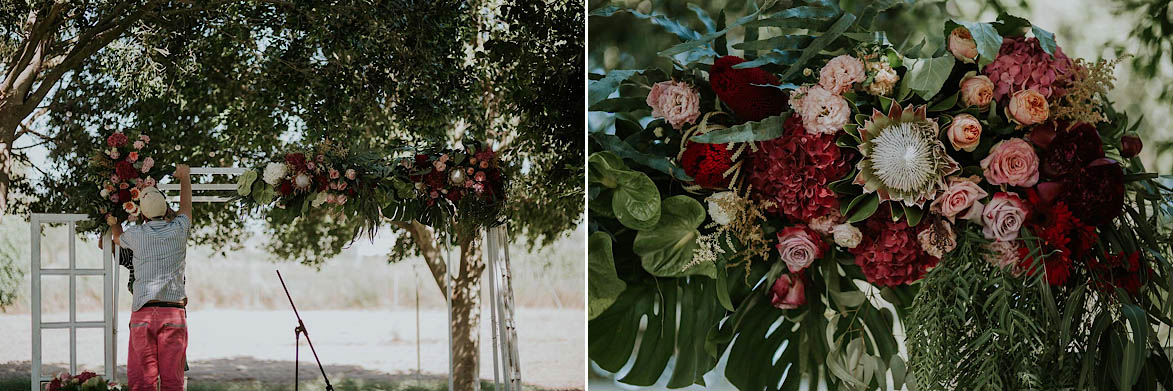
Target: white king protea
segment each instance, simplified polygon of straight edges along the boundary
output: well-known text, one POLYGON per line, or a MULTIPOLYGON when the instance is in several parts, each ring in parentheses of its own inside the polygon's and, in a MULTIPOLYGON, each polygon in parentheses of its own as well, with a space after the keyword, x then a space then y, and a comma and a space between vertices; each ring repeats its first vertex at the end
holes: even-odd
POLYGON ((939 138, 939 128, 937 122, 927 118, 925 105, 904 110, 894 102, 887 116, 876 109, 860 131, 861 141, 859 149, 863 157, 857 165, 859 171, 853 183, 863 186, 865 193, 877 192, 881 201, 897 201, 909 206, 920 206, 934 198, 937 192, 945 188, 944 177, 959 170, 959 164, 946 153, 945 146, 939 138))

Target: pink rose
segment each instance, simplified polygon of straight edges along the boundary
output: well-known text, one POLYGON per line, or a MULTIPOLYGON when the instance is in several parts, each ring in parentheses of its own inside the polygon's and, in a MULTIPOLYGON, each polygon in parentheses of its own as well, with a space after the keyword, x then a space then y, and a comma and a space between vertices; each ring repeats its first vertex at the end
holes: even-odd
POLYGON ((1039 176, 1038 168, 1039 160, 1031 144, 1022 138, 1013 138, 1001 141, 994 145, 988 156, 981 160, 980 165, 988 182, 994 185, 1000 185, 1004 184, 1013 186, 1030 187, 1037 183, 1039 176))
POLYGON ((138 140, 134 142, 133 145, 135 149, 142 149, 145 145, 144 141, 138 140))
POLYGON ((134 162, 138 160, 139 156, 138 152, 136 151, 131 151, 127 156, 127 160, 131 162, 134 162))
POLYGON ((839 131, 848 123, 851 111, 846 99, 823 88, 817 86, 807 90, 805 94, 798 100, 800 106, 797 110, 808 133, 815 134, 833 134, 839 131))
POLYGON ((1013 275, 1018 276, 1025 271, 1019 267, 1020 260, 1018 249, 1022 245, 1015 241, 992 241, 987 246, 988 252, 984 255, 985 260, 996 267, 1003 269, 1008 269, 1013 275))
POLYGON ((819 84, 823 88, 836 94, 842 94, 851 90, 854 83, 863 82, 866 78, 864 64, 859 60, 849 55, 840 55, 833 58, 821 69, 819 84))
POLYGON ((963 150, 967 152, 972 152, 978 146, 982 132, 982 127, 980 121, 970 114, 963 113, 955 117, 947 130, 948 138, 953 147, 957 150, 963 150))
POLYGON ((970 32, 966 27, 958 27, 951 31, 947 40, 947 47, 951 54, 957 59, 967 63, 974 63, 974 59, 978 56, 977 45, 970 32))
POLYGON ((140 140, 145 143, 149 143, 150 141, 150 137, 146 135, 140 135, 140 140))
POLYGON ((474 180, 480 182, 484 182, 486 179, 486 174, 482 171, 477 171, 475 175, 474 176, 474 180))
POLYGON ((817 234, 809 228, 804 226, 793 226, 786 228, 777 234, 778 242, 776 247, 780 254, 781 260, 785 262, 790 272, 798 272, 806 268, 822 255, 827 246, 817 234))
POLYGON ((329 178, 332 179, 338 179, 341 175, 341 173, 335 169, 334 168, 330 168, 328 172, 329 178))
POLYGON ((1017 239, 1019 231, 1027 216, 1027 205, 1020 197, 1012 193, 1000 192, 995 194, 991 200, 984 208, 982 213, 983 235, 988 239, 1002 241, 1011 241, 1017 239))
POLYGON ((968 72, 962 79, 959 84, 962 103, 968 107, 978 107, 983 109, 987 108, 993 99, 994 91, 994 84, 987 76, 983 75, 978 76, 975 72, 968 72))
POLYGON ((332 204, 336 202, 336 195, 333 193, 326 193, 325 198, 325 203, 329 203, 332 204))
POLYGON ((124 190, 128 189, 131 186, 126 182, 122 182, 120 183, 119 184, 119 189, 124 190))
POLYGON ((981 212, 981 205, 979 201, 989 195, 977 183, 978 177, 966 178, 950 177, 947 187, 944 192, 933 201, 930 208, 932 212, 940 215, 952 221, 958 215, 966 216, 965 211, 973 208, 977 213, 981 212))
POLYGON ((652 108, 652 116, 666 119, 673 128, 681 129, 684 124, 695 122, 699 116, 700 98, 698 93, 686 83, 677 81, 665 81, 654 84, 645 102, 652 108))
POLYGON ((1006 116, 1013 121, 1022 125, 1030 125, 1040 123, 1046 120, 1049 115, 1048 103, 1043 95, 1032 89, 1028 89, 1019 91, 1013 94, 1006 109, 1006 116))
POLYGON ((347 169, 345 173, 346 178, 351 180, 355 180, 357 175, 356 171, 353 169, 347 169))
POLYGON ((153 187, 156 185, 156 181, 153 178, 149 177, 144 182, 145 187, 153 187))
POLYGON ((773 285, 771 291, 771 304, 778 309, 796 309, 806 304, 804 281, 802 275, 798 275, 784 274, 777 279, 773 285))
POLYGON ((154 159, 151 157, 147 157, 143 159, 141 169, 140 167, 141 172, 145 173, 151 170, 151 169, 155 163, 154 159))
POLYGON ((343 205, 347 202, 348 198, 345 194, 339 194, 335 199, 337 205, 343 205))
POLYGON ((113 159, 118 159, 121 155, 119 150, 115 148, 111 148, 107 153, 110 158, 113 159))

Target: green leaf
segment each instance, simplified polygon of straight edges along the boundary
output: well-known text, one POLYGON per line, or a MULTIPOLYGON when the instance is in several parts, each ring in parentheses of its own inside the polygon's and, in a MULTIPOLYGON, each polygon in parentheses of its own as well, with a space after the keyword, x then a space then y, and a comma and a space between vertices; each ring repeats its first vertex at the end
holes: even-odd
POLYGON ((238 188, 237 189, 238 195, 243 196, 248 196, 252 191, 253 184, 257 179, 258 175, 256 170, 248 170, 241 174, 237 181, 238 188))
POLYGON ((595 132, 590 134, 597 142, 619 157, 631 160, 644 166, 651 168, 669 175, 678 180, 689 182, 693 180, 682 168, 678 166, 668 157, 644 153, 637 150, 630 144, 613 135, 609 135, 601 132, 595 132))
POLYGON ((654 182, 644 173, 630 170, 622 163, 622 159, 610 152, 600 152, 591 155, 588 160, 589 180, 613 189, 612 206, 616 218, 626 227, 638 230, 654 228, 660 219, 660 194, 654 182))
POLYGON ((697 200, 685 195, 676 195, 662 201, 659 223, 651 228, 640 231, 636 236, 632 246, 634 252, 640 256, 643 268, 654 276, 663 277, 679 277, 693 275, 702 275, 716 279, 716 268, 714 262, 704 262, 693 264, 693 255, 698 246, 696 239, 700 236, 698 228, 704 220, 706 215, 704 208, 697 200))
POLYGON ((810 45, 805 48, 802 54, 799 58, 781 77, 781 81, 790 81, 795 75, 800 73, 807 62, 811 60, 853 25, 857 18, 855 14, 847 13, 842 16, 826 31, 813 40, 810 45))
POLYGON ((722 30, 702 35, 695 39, 678 44, 670 48, 656 54, 660 56, 669 57, 695 49, 707 45, 712 41, 727 34, 729 30, 735 27, 740 26, 757 19, 761 12, 773 5, 773 1, 769 0, 765 6, 737 20, 722 30))
POLYGON ((626 112, 649 109, 646 103, 646 99, 638 97, 619 97, 615 98, 610 98, 602 100, 592 105, 589 109, 591 111, 612 112, 610 113, 622 112, 626 112))
POLYGON ((745 50, 753 50, 790 49, 799 49, 807 46, 813 41, 814 37, 807 35, 783 35, 772 37, 767 39, 745 42, 733 45, 734 49, 745 50))
POLYGON ((1121 376, 1118 380, 1120 389, 1127 390, 1132 389, 1140 375, 1147 353, 1147 348, 1149 326, 1146 315, 1144 310, 1134 304, 1123 304, 1120 311, 1125 317, 1132 332, 1131 336, 1124 348, 1124 355, 1123 360, 1120 364, 1121 368, 1121 376))
POLYGON ((1057 45, 1056 44, 1054 34, 1041 28, 1036 25, 1032 25, 1032 31, 1039 43, 1042 49, 1047 53, 1054 56, 1057 45))
POLYGON ((907 219, 907 224, 910 226, 914 226, 918 225, 922 218, 924 213, 924 210, 918 207, 912 207, 905 205, 901 204, 904 210, 904 214, 907 219))
POLYGON ((968 29, 973 37, 975 41, 979 55, 978 62, 979 66, 983 67, 992 62, 996 58, 1003 41, 1002 37, 991 23, 964 22, 954 21, 956 23, 968 29))
POLYGON ((782 136, 783 132, 782 125, 789 116, 789 113, 784 113, 779 115, 766 118, 758 122, 749 122, 724 129, 708 132, 691 138, 692 142, 719 144, 742 142, 771 140, 782 136))
POLYGON ((856 223, 865 220, 875 213, 879 206, 879 198, 877 194, 873 193, 867 193, 856 197, 852 202, 851 212, 847 220, 850 223, 856 223))
POLYGON ((611 236, 604 232, 596 232, 591 234, 588 240, 588 319, 594 319, 610 307, 626 288, 627 284, 618 277, 613 257, 611 236))
POLYGON ((940 57, 928 58, 905 58, 905 64, 909 69, 902 84, 906 83, 910 89, 915 91, 926 100, 932 99, 942 87, 952 71, 955 61, 954 56, 946 54, 940 57))
POLYGON ((590 106, 594 106, 597 103, 607 98, 617 89, 622 82, 637 74, 644 72, 641 70, 613 70, 608 72, 602 79, 590 81, 588 89, 588 101, 590 106))

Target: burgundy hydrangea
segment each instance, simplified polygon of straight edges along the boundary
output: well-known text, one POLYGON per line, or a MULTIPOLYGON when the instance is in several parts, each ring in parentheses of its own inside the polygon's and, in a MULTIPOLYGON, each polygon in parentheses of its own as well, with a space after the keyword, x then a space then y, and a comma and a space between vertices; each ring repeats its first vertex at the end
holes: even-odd
POLYGON ((863 241, 849 252, 855 255, 855 263, 859 266, 869 282, 881 286, 895 286, 910 283, 923 277, 924 273, 938 263, 939 259, 928 254, 921 247, 917 239, 917 228, 909 227, 904 219, 897 222, 892 222, 886 207, 880 209, 877 213, 867 220, 864 229, 863 241))
POLYGON ((125 134, 120 132, 116 132, 107 137, 107 142, 108 146, 117 148, 123 146, 128 142, 128 138, 125 134))
POLYGON ((760 68, 749 68, 737 69, 732 66, 745 62, 745 59, 734 56, 724 56, 716 60, 710 71, 710 85, 720 100, 730 107, 738 118, 747 121, 759 121, 768 117, 780 114, 785 110, 786 100, 782 91, 772 87, 764 87, 759 85, 775 85, 780 84, 779 79, 774 75, 760 68))
POLYGON ((732 159, 732 151, 728 150, 726 144, 710 144, 693 142, 688 145, 681 157, 681 165, 686 174, 694 178, 694 183, 704 188, 722 188, 729 184, 729 178, 723 176, 724 172, 731 168, 734 163, 732 159))
POLYGON ((1004 37, 997 58, 982 71, 995 84, 994 95, 995 99, 1004 103, 1014 92, 1033 88, 1049 100, 1064 94, 1063 78, 1075 65, 1057 46, 1054 51, 1054 56, 1045 52, 1041 47, 1037 39, 1021 37, 1004 37))
POLYGON ((285 156, 286 163, 295 168, 295 171, 303 171, 307 170, 307 161, 305 155, 301 153, 290 153, 285 156))
POLYGON ((783 124, 784 132, 783 137, 761 142, 758 150, 752 154, 752 167, 750 178, 756 197, 762 200, 772 201, 775 205, 767 207, 767 211, 806 223, 815 218, 830 215, 838 206, 836 194, 827 187, 829 183, 844 177, 850 171, 851 150, 842 150, 835 143, 835 136, 827 134, 810 134, 803 128, 801 117, 793 115, 783 124))

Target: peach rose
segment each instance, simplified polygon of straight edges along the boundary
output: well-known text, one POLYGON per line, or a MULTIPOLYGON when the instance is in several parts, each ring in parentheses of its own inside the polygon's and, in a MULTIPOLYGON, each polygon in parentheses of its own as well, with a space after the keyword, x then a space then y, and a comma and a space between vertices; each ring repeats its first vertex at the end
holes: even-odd
POLYGON ((957 150, 963 150, 967 152, 971 152, 975 150, 979 143, 982 132, 982 126, 978 119, 971 115, 966 113, 962 113, 955 117, 947 130, 948 138, 953 147, 957 150))
POLYGON ((1007 241, 1015 240, 1027 216, 1027 205, 1016 194, 1003 192, 995 193, 991 200, 984 208, 982 214, 983 236, 990 240, 1007 241))
POLYGON ((826 245, 818 235, 810 229, 804 226, 791 226, 776 234, 779 242, 776 246, 782 260, 787 266, 790 272, 798 272, 806 268, 823 254, 826 245))
POLYGON ((979 200, 989 196, 977 183, 978 177, 966 178, 950 177, 947 187, 944 192, 935 199, 930 206, 930 210, 952 221, 960 214, 964 218, 968 217, 967 210, 973 211, 975 208, 979 214, 982 206, 979 200))
POLYGON ((994 95, 994 84, 986 75, 976 75, 976 72, 968 72, 962 79, 959 84, 962 103, 967 107, 974 106, 984 109, 990 105, 994 95))
POLYGON ((980 161, 980 165, 988 182, 994 185, 1000 185, 1004 184, 1013 186, 1028 187, 1034 186, 1039 178, 1038 166, 1039 160, 1031 144, 1022 138, 1013 138, 999 142, 992 147, 989 155, 980 161))
POLYGON ((854 83, 863 82, 866 78, 863 62, 849 55, 840 55, 831 59, 827 63, 820 71, 820 78, 819 85, 825 89, 836 94, 842 94, 852 89, 854 83))
POLYGON ((781 276, 776 280, 771 289, 771 304, 775 307, 781 309, 796 309, 806 304, 804 281, 802 275, 794 275, 786 274, 781 276))
POLYGON ((950 32, 947 42, 947 48, 955 58, 967 63, 974 63, 974 59, 978 56, 977 45, 970 32, 966 27, 958 27, 950 32))
POLYGON ((1049 114, 1048 102, 1042 94, 1032 89, 1028 89, 1019 91, 1013 94, 1006 109, 1006 116, 1016 123, 1023 125, 1031 125, 1043 122, 1048 118, 1049 114))
POLYGON ((665 81, 654 84, 645 102, 652 108, 652 116, 665 118, 673 128, 680 129, 686 124, 696 121, 699 116, 700 98, 698 93, 686 83, 677 81, 665 81))

